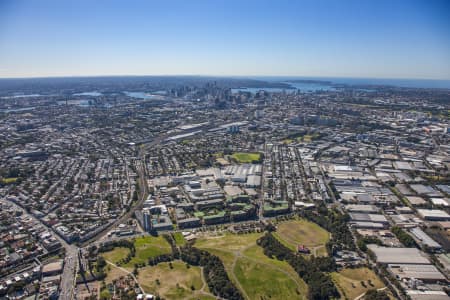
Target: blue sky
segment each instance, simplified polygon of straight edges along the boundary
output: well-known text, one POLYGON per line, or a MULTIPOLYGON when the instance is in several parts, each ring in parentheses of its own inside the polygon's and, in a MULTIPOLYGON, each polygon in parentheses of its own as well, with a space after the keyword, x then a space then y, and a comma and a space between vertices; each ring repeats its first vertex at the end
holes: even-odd
POLYGON ((53 0, 0 0, 0 77, 84 76, 97 75, 161 75, 184 74, 207 75, 243 75, 404 78, 450 79, 450 1, 442 0, 327 0, 304 1, 224 0, 153 0, 139 1, 91 0, 53 0))

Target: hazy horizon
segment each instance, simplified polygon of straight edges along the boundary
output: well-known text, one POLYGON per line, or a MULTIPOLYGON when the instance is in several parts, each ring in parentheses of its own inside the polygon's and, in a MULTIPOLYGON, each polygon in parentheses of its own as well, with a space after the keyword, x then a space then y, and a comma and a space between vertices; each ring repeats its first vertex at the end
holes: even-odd
POLYGON ((181 74, 176 73, 172 74, 104 74, 82 75, 69 75, 29 76, 7 77, 0 77, 0 80, 7 79, 29 79, 76 78, 90 78, 113 77, 205 77, 228 78, 259 79, 270 78, 283 80, 287 78, 292 79, 296 78, 308 80, 347 79, 388 80, 411 80, 434 81, 450 81, 450 79, 410 77, 372 77, 360 76, 362 77, 354 76, 324 76, 294 75, 273 75, 269 74, 257 75, 240 75, 232 74, 228 75, 214 74, 181 74))

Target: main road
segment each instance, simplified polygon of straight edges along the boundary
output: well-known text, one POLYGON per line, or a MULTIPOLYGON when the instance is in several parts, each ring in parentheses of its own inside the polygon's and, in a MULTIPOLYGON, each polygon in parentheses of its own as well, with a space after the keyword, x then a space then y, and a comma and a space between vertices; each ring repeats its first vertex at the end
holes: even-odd
POLYGON ((13 202, 6 199, 1 200, 4 201, 14 206, 18 209, 22 210, 23 214, 29 217, 35 221, 39 223, 49 231, 53 233, 52 235, 60 242, 62 246, 65 250, 65 256, 63 272, 61 276, 60 293, 60 299, 72 299, 73 294, 76 270, 77 260, 77 256, 78 248, 74 245, 69 244, 56 233, 48 226, 39 219, 27 212, 24 208, 13 202))

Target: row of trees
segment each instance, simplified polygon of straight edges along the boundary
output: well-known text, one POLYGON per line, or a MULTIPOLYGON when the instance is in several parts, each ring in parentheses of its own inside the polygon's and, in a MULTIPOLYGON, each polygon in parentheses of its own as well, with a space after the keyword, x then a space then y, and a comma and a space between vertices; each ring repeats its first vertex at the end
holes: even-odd
POLYGON ((288 248, 282 244, 270 233, 267 233, 256 242, 264 249, 264 254, 268 257, 286 261, 291 265, 301 278, 303 278, 309 287, 308 298, 314 300, 324 300, 338 298, 340 295, 330 276, 323 272, 332 272, 336 270, 336 264, 332 257, 312 257, 311 259, 307 259, 300 255, 294 253, 288 248))
POLYGON ((169 243, 171 247, 172 254, 176 260, 177 259, 178 259, 180 255, 180 252, 177 246, 176 245, 175 239, 173 235, 173 233, 169 234, 164 234, 163 236, 165 240, 169 243))
POLYGON ((388 295, 384 290, 380 291, 379 291, 375 289, 371 289, 367 291, 364 297, 365 300, 389 300, 390 298, 388 295))
POLYGON ((305 211, 301 212, 301 216, 305 218, 310 221, 315 223, 329 231, 331 234, 331 238, 327 245, 327 249, 329 254, 333 254, 334 250, 340 250, 344 249, 349 250, 354 250, 356 249, 351 231, 347 225, 349 218, 348 214, 343 214, 336 209, 329 210, 323 203, 322 205, 318 206, 317 211, 305 211))
MULTIPOLYGON (((99 252, 107 252, 112 250, 117 247, 122 247, 129 248, 131 252, 135 252, 135 249, 134 240, 122 239, 124 240, 118 240, 104 243, 99 246, 98 251, 99 252)), ((96 246, 92 246, 89 250, 93 252, 96 250, 96 246)))
POLYGON ((382 243, 377 237, 369 236, 358 236, 357 245, 360 250, 364 252, 367 252, 368 248, 367 245, 369 244, 373 244, 382 245, 382 243))
POLYGON ((158 263, 174 261, 172 260, 177 259, 180 257, 173 255, 175 254, 162 254, 157 256, 156 256, 148 259, 148 263, 150 266, 154 266, 158 264, 158 263))
POLYGON ((136 251, 134 243, 132 240, 117 240, 119 241, 115 241, 104 244, 101 245, 98 250, 100 252, 107 252, 112 250, 116 247, 124 247, 129 249, 130 251, 126 256, 126 257, 117 262, 117 265, 121 265, 126 264, 131 261, 132 258, 135 257, 136 251))
POLYGON ((206 251, 188 245, 181 248, 181 259, 187 263, 196 266, 202 266, 205 279, 208 284, 209 288, 214 295, 231 300, 239 300, 244 299, 241 293, 234 285, 229 278, 224 266, 221 260, 217 256, 213 255, 206 251))
POLYGON ((105 270, 106 264, 106 262, 104 258, 100 256, 98 256, 95 264, 95 268, 94 269, 93 262, 95 261, 89 260, 88 261, 88 270, 86 271, 82 268, 79 269, 79 273, 80 277, 77 277, 77 283, 83 283, 90 282, 96 280, 103 280, 106 276, 105 270))
POLYGON ((393 226, 391 230, 396 236, 402 244, 406 247, 415 247, 417 246, 416 243, 412 237, 398 226, 393 226))

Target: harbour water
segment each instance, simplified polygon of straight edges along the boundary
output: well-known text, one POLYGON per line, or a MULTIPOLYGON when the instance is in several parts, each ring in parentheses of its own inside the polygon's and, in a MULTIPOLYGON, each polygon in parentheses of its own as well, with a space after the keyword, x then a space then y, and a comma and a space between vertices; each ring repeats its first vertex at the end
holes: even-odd
POLYGON ((333 91, 337 89, 328 83, 316 82, 304 82, 286 81, 282 81, 282 83, 288 84, 291 88, 267 88, 263 87, 257 88, 250 88, 244 87, 240 88, 232 89, 232 93, 236 93, 240 91, 247 92, 255 93, 263 90, 269 92, 281 92, 285 91, 287 93, 292 93, 298 91, 305 93, 309 93, 319 91, 333 91))
POLYGON ((123 94, 125 94, 127 96, 134 98, 147 100, 149 99, 153 99, 158 100, 156 99, 161 99, 162 96, 159 94, 153 94, 145 92, 132 92, 124 91, 123 94))
POLYGON ((75 96, 89 96, 96 97, 104 95, 100 92, 94 91, 90 92, 85 92, 72 94, 75 96))
POLYGON ((260 77, 252 77, 253 79, 269 81, 270 82, 287 82, 295 80, 311 81, 324 82, 330 82, 332 85, 337 84, 342 84, 354 86, 360 86, 381 85, 401 87, 412 88, 429 88, 446 89, 450 89, 450 80, 420 79, 400 79, 396 78, 392 79, 386 78, 362 78, 340 77, 297 77, 279 76, 281 77, 273 76, 262 76, 260 77))

